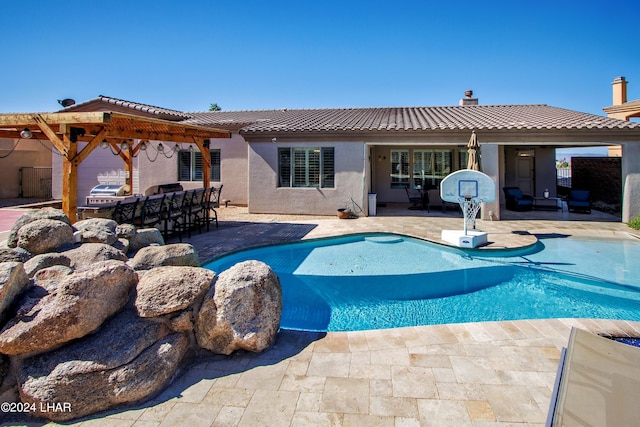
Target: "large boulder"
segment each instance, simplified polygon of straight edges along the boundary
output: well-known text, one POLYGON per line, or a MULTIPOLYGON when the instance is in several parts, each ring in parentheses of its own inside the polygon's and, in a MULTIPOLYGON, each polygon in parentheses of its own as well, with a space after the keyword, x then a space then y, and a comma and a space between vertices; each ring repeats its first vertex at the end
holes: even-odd
POLYGON ((76 230, 80 232, 81 237, 80 241, 83 243, 103 243, 109 245, 113 245, 118 239, 116 232, 117 222, 106 218, 92 218, 90 219, 82 220, 75 223, 73 226, 76 230))
POLYGON ((33 404, 38 411, 53 402, 65 402, 68 410, 40 412, 38 415, 57 421, 64 421, 84 416, 122 404, 139 401, 155 394, 174 376, 188 348, 188 340, 185 334, 171 333, 163 324, 142 319, 129 311, 124 311, 105 323, 95 334, 51 352, 26 359, 18 362, 17 374, 21 398, 24 403, 33 404))
POLYGON ((145 247, 152 246, 161 246, 165 244, 163 237, 161 233, 158 229, 154 228, 148 228, 144 229, 137 229, 135 234, 132 235, 129 239, 130 245, 128 251, 135 252, 145 247))
POLYGON ((52 251, 65 245, 72 244, 75 242, 72 227, 65 222, 51 219, 40 219, 28 223, 20 228, 17 234, 17 246, 22 248, 34 254, 40 254, 52 251))
POLYGON ((44 208, 26 212, 19 217, 14 224, 7 239, 7 247, 16 247, 18 240, 18 231, 25 225, 31 222, 42 219, 50 219, 64 222, 69 225, 72 225, 62 209, 50 208, 44 208))
POLYGON ((29 279, 23 268, 23 262, 6 262, 0 263, 0 324, 4 320, 7 309, 28 283, 29 279))
POLYGON ((219 354, 230 354, 234 351, 240 349, 259 352, 267 348, 275 341, 280 324, 282 308, 282 293, 279 279, 269 266, 259 261, 244 261, 221 273, 208 293, 200 309, 196 323, 196 337, 199 346, 219 354))
POLYGON ((63 254, 55 253, 38 254, 24 263, 24 269, 28 277, 32 277, 40 270, 51 267, 56 265, 60 265, 70 267, 71 261, 69 257, 63 254))
POLYGON ((128 301, 130 291, 137 282, 137 274, 123 262, 107 261, 93 265, 93 269, 67 276, 54 286, 43 288, 35 285, 21 303, 16 316, 8 321, 0 333, 0 353, 12 355, 48 351, 62 344, 84 336, 94 331, 109 317, 120 310, 128 301))
POLYGON ((213 271, 197 267, 181 266, 164 266, 147 271, 139 280, 135 302, 135 306, 140 317, 156 317, 182 310, 187 308, 204 295, 210 286, 215 275, 213 271))
POLYGON ((9 262, 13 261, 20 262, 26 262, 31 256, 31 254, 25 250, 21 248, 14 248, 0 247, 0 262, 9 262))
POLYGON ((137 230, 134 224, 118 224, 115 230, 117 237, 123 239, 130 240, 137 234, 137 230))
POLYGON ((18 402, 19 400, 17 385, 17 381, 14 374, 10 368, 10 361, 8 357, 0 354, 0 402, 18 402))
POLYGON ((36 272, 33 277, 33 282, 38 286, 47 289, 55 289, 60 281, 65 278, 65 276, 71 275, 74 271, 69 267, 62 265, 53 265, 53 266, 41 269, 36 272))
POLYGON ((75 270, 80 271, 93 268, 94 264, 102 261, 111 260, 126 262, 128 259, 123 253, 123 252, 112 246, 100 243, 86 243, 74 248, 61 253, 70 259, 70 266, 75 270))
POLYGON ((128 263, 136 270, 147 270, 162 266, 185 266, 200 267, 200 262, 197 252, 193 246, 185 243, 186 244, 172 244, 164 246, 150 246, 140 249, 132 259, 128 263))

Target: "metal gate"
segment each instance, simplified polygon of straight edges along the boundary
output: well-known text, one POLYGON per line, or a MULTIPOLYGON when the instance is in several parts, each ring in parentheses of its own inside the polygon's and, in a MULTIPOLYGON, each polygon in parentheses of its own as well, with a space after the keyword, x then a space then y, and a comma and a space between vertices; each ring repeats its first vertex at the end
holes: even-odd
POLYGON ((52 196, 52 167, 22 167, 19 169, 20 197, 29 198, 45 198, 50 199, 52 196))

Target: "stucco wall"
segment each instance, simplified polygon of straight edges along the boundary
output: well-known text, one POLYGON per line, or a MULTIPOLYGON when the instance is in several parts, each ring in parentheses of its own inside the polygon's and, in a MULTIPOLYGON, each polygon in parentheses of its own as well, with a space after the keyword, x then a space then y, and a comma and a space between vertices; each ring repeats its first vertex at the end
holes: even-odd
POLYGON ((550 193, 550 197, 556 197, 557 174, 556 170, 555 149, 553 148, 535 147, 535 196, 542 197, 545 189, 548 189, 550 193))
MULTIPOLYGON (((46 148, 37 141, 21 139, 13 151, 9 154, 10 150, 14 147, 16 140, 2 138, 0 141, 0 156, 8 156, 0 159, 0 198, 7 198, 18 197, 20 192, 19 175, 19 169, 23 167, 38 166, 51 166, 52 156, 51 151, 46 148)), ((49 141, 43 141, 44 145, 51 146, 49 141)))
POLYGON ((364 176, 365 148, 364 143, 360 142, 310 143, 254 143, 249 144, 248 156, 249 164, 249 212, 254 213, 280 213, 330 215, 335 215, 338 208, 344 207, 347 200, 351 197, 364 209, 366 200, 364 176), (277 187, 277 180, 278 163, 276 150, 281 147, 335 147, 335 188, 309 188, 277 187))
POLYGON ((640 158, 640 143, 628 143, 623 145, 622 170, 623 194, 622 217, 622 222, 628 222, 640 216, 640 161, 636 160, 640 158))
POLYGON ((248 185, 248 145, 242 136, 236 134, 232 134, 232 138, 216 138, 210 140, 210 148, 215 149, 220 149, 221 163, 221 180, 219 183, 212 181, 212 185, 217 186, 223 184, 221 199, 230 200, 230 203, 236 205, 247 205, 248 201, 247 197, 248 185))
MULTIPOLYGON (((114 155, 109 149, 95 148, 78 167, 78 183, 77 200, 78 206, 84 205, 87 197, 93 187, 99 184, 125 184, 125 178, 124 163, 119 156, 114 155)), ((52 167, 52 192, 53 198, 58 199, 62 198, 62 156, 53 154, 52 167)), ((134 161, 134 184, 133 193, 138 192, 137 187, 137 157, 134 161)), ((79 143, 79 151, 87 144, 79 143)))
POLYGON ((134 192, 143 195, 151 194, 156 190, 156 186, 160 184, 168 184, 177 182, 178 172, 178 164, 177 155, 173 150, 175 143, 167 142, 162 142, 166 156, 158 152, 156 147, 159 145, 160 141, 150 141, 151 147, 148 148, 146 153, 141 153, 138 157, 138 168, 135 168, 134 162, 134 169, 138 176, 138 180, 134 182, 134 192))

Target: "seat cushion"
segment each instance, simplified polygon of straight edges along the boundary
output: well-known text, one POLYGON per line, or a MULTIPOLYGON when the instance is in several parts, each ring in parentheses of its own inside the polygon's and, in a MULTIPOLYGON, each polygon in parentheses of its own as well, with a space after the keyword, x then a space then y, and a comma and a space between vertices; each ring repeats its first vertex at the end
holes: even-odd
POLYGON ((507 189, 505 190, 508 195, 517 199, 518 199, 522 198, 523 194, 522 191, 518 188, 514 188, 510 189, 507 189))
POLYGON ((584 191, 574 190, 570 192, 570 200, 573 201, 588 202, 588 201, 590 197, 590 192, 588 191, 584 191))

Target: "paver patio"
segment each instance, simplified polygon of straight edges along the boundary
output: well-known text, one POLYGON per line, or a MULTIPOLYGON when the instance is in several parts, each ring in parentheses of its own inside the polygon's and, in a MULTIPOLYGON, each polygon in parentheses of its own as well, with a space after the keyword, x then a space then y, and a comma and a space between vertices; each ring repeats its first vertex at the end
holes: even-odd
MULTIPOLYGON (((194 361, 164 392, 150 401, 79 420, 73 425, 90 426, 312 426, 542 426, 545 422, 561 350, 567 343, 571 326, 576 326, 598 334, 640 337, 640 322, 580 319, 550 319, 441 325, 340 333, 281 331, 275 346, 260 354, 239 352, 230 356, 211 355, 194 361)), ((198 250, 203 260, 243 246, 364 231, 391 231, 437 240, 442 228, 460 228, 462 219, 455 214, 438 217, 404 216, 383 216, 344 220, 322 217, 291 217, 276 215, 249 215, 244 208, 220 208, 221 227, 193 237, 190 241, 198 250)), ((628 226, 605 219, 601 221, 538 220, 478 222, 478 227, 506 246, 520 244, 522 236, 535 235, 546 238, 562 235, 583 235, 614 238, 630 238, 628 226)))

